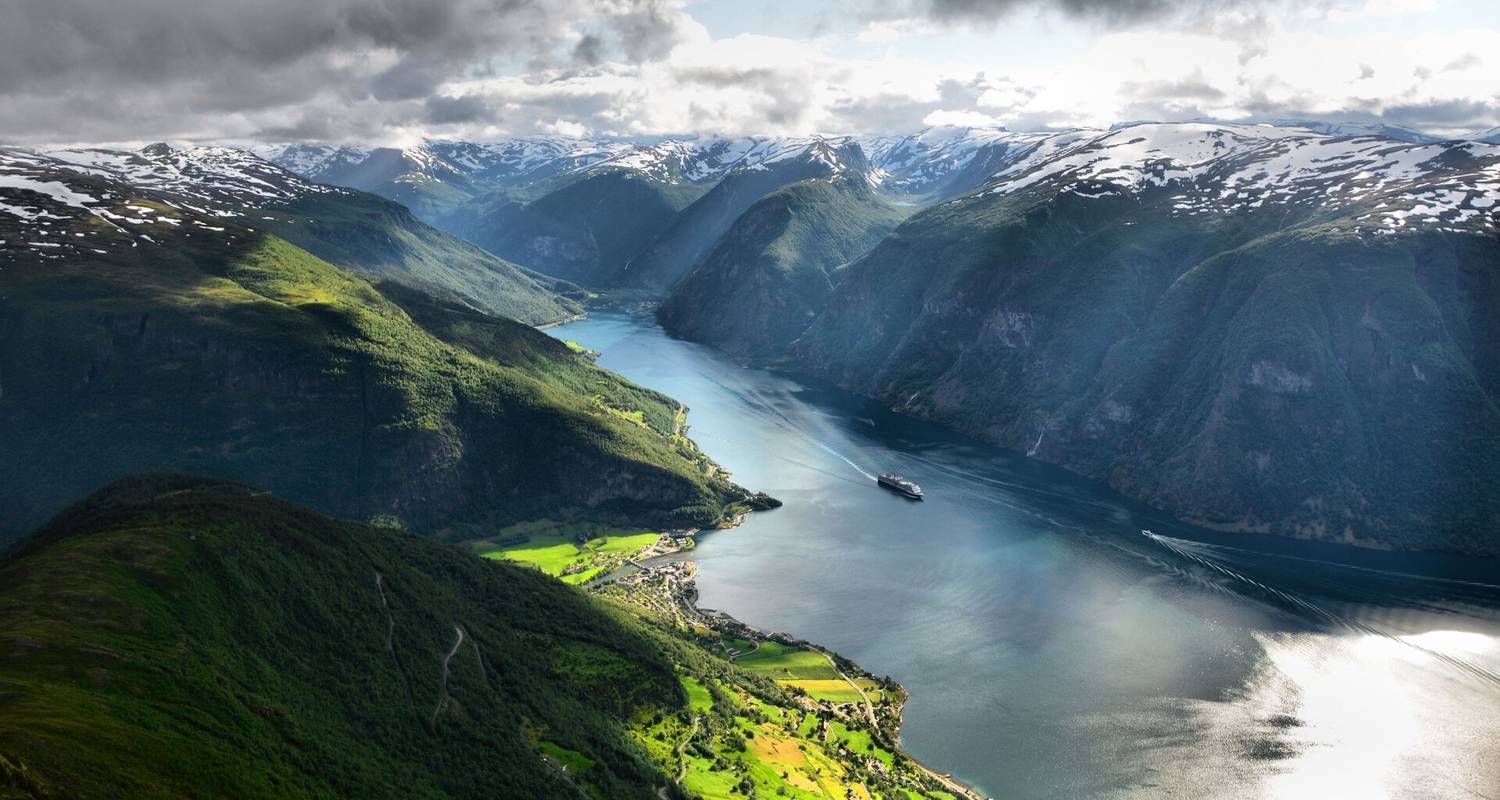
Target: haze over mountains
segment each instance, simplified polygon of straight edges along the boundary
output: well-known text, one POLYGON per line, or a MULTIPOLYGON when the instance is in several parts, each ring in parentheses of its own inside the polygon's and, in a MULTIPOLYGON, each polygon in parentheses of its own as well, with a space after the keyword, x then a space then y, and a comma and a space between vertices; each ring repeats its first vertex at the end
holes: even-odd
POLYGON ((1500 514, 1482 479, 1500 447, 1494 271, 1500 215, 1500 146, 1479 141, 1429 141, 1411 132, 1299 121, 1285 124, 1149 123, 1051 133, 937 127, 904 137, 669 140, 634 144, 546 136, 486 143, 432 142, 403 151, 292 145, 262 151, 285 168, 230 148, 10 151, 4 166, 10 224, 24 227, 0 245, 0 258, 43 261, 110 253, 62 221, 67 215, 105 225, 123 243, 132 225, 182 236, 221 234, 221 220, 261 229, 326 260, 484 311, 537 323, 577 314, 582 288, 657 299, 667 329, 746 358, 817 374, 894 406, 1103 480, 1184 518, 1209 526, 1395 546, 1490 548, 1481 531, 1500 514), (78 181, 104 181, 108 195, 166 204, 114 211, 95 205, 78 181), (1463 408, 1464 430, 1451 428, 1453 415, 1413 416, 1398 408, 1463 408))
MULTIPOLYGON (((904 137, 667 141, 612 151, 603 143, 542 138, 510 172, 439 168, 423 157, 458 145, 433 142, 407 152, 413 169, 372 190, 396 194, 418 185, 435 197, 457 172, 486 189, 429 218, 513 261, 599 289, 644 291, 663 299, 659 317, 671 331, 749 358, 824 376, 914 415, 934 419, 1100 479, 1186 519, 1213 527, 1393 546, 1491 549, 1483 532, 1500 517, 1500 507, 1483 485, 1500 450, 1494 269, 1500 218, 1500 149, 1483 139, 1442 141, 1407 129, 1289 119, 1278 124, 1142 123, 1048 134, 940 127, 904 137), (1463 410, 1455 417, 1401 411, 1434 407, 1463 410)), ((472 147, 518 153, 517 141, 472 147)))

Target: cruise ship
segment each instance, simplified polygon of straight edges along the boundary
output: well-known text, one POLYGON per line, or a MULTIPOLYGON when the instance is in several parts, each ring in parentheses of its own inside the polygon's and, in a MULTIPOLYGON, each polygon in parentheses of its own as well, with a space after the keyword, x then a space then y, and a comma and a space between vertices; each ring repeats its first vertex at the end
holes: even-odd
POLYGON ((877 481, 879 485, 913 499, 919 500, 923 499, 923 492, 920 486, 901 476, 887 473, 878 476, 877 481))

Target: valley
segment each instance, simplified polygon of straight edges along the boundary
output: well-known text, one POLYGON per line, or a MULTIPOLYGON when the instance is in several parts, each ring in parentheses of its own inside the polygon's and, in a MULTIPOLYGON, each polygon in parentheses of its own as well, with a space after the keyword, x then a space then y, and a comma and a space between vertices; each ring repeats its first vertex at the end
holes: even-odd
MULTIPOLYGON (((1493 736, 1499 601, 1491 539, 1495 337, 1496 154, 1479 143, 1378 139, 1296 127, 1174 124, 1042 135, 963 129, 870 139, 717 140, 608 147, 544 139, 523 147, 442 145, 463 168, 385 151, 268 152, 309 175, 343 175, 386 198, 308 181, 243 151, 214 147, 0 152, 7 212, 0 216, 1 422, 14 434, 2 493, 19 576, 84 512, 67 511, 33 540, 22 535, 92 487, 161 467, 241 480, 346 520, 339 544, 438 538, 442 574, 499 561, 483 581, 546 580, 546 608, 577 596, 636 634, 661 694, 581 716, 594 732, 564 735, 551 711, 519 711, 521 737, 464 721, 469 702, 507 702, 505 658, 472 615, 428 622, 422 682, 405 661, 394 560, 373 566, 385 662, 365 664, 430 736, 447 728, 543 770, 516 780, 573 796, 1046 797, 1167 790, 1216 796, 1329 792, 1328 771, 1362 773, 1368 793, 1405 795, 1442 773, 1454 797, 1498 778, 1471 760, 1493 736), (1356 744, 1367 718, 1426 740, 1425 768, 1383 769, 1375 741, 1356 744), (913 505, 874 488, 874 473, 896 470, 925 486, 927 502, 913 505)), ((347 765, 403 752, 402 773, 368 772, 365 783, 461 797, 495 780, 482 770, 453 785, 406 730, 359 750, 331 743, 333 771, 277 755, 275 774, 299 774, 292 797, 340 783, 347 765)), ((83 504, 221 523, 217 506, 283 502, 212 478, 132 477, 83 504)), ((298 667, 283 663, 264 718, 345 730, 354 701, 325 706, 298 667)), ((655 685, 589 647, 564 644, 553 674, 596 681, 594 692, 655 685)), ((3 749, 7 779, 44 798, 63 773, 25 736, 3 749)), ((10 681, 43 718, 65 702, 35 675, 30 632, 18 632, 10 681)), ((205 784, 157 767, 128 783, 192 795, 205 784)), ((254 725, 246 734, 269 753, 299 737, 254 725)), ((119 770, 88 740, 76 751, 104 775, 119 770)), ((444 587, 421 603, 426 615, 466 590, 444 587)))
MULTIPOLYGON (((529 167, 547 176, 497 185, 506 213, 435 220, 535 269, 584 284, 612 306, 650 307, 671 334, 714 346, 738 358, 828 380, 893 408, 1082 474, 1202 527, 1384 548, 1494 553, 1489 531, 1500 515, 1486 481, 1500 452, 1500 340, 1489 309, 1499 302, 1500 150, 1483 140, 1444 140, 1409 131, 1291 119, 1268 124, 1146 123, 1042 133, 935 127, 909 136, 676 140, 631 144, 541 139, 529 167), (1404 410, 1438 407, 1458 409, 1465 425, 1404 410)), ((407 154, 415 173, 441 179, 428 165, 456 145, 429 141, 407 154)), ((472 144, 500 158, 520 144, 472 144)))
POLYGON ((1467 800, 1500 798, 1500 8, 1494 0, 130 0, 0 0, 0 800, 1467 800))

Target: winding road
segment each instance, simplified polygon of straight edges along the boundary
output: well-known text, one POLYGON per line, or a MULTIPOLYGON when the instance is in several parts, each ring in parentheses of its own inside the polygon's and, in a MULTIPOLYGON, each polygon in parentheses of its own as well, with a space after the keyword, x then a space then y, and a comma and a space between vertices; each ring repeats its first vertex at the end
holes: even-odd
POLYGON ((460 648, 465 638, 465 634, 462 628, 455 623, 453 627, 456 634, 456 639, 452 647, 443 660, 442 667, 442 675, 439 699, 432 716, 432 723, 435 728, 437 717, 449 699, 448 688, 448 683, 450 672, 450 662, 460 648))

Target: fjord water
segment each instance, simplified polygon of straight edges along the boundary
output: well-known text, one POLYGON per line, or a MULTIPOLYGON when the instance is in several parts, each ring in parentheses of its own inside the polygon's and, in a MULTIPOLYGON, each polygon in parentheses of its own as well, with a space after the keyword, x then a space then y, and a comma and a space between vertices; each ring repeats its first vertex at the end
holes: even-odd
POLYGON ((671 339, 646 318, 598 314, 552 331, 602 353, 599 364, 689 404, 692 437, 742 485, 771 493, 786 503, 734 530, 703 535, 695 552, 702 606, 725 610, 747 623, 818 642, 904 684, 912 692, 901 737, 912 754, 996 797, 1391 798, 1494 797, 1500 788, 1500 562, 1407 555, 1202 531, 1171 522, 1097 484, 890 412, 838 390, 735 364, 709 348, 671 339), (876 488, 874 473, 898 471, 925 487, 927 501, 918 503, 876 488))

